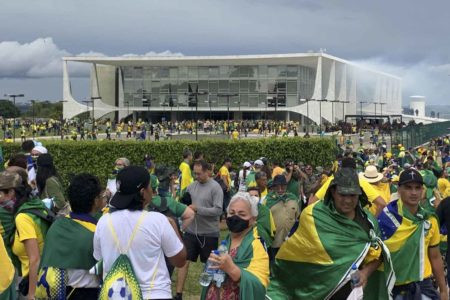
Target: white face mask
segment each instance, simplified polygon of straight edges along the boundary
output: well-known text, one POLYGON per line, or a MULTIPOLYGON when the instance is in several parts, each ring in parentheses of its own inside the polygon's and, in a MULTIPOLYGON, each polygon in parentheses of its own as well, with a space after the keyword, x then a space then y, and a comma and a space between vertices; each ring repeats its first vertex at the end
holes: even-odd
POLYGON ((261 202, 260 201, 260 198, 256 196, 251 196, 252 199, 257 203, 261 202))

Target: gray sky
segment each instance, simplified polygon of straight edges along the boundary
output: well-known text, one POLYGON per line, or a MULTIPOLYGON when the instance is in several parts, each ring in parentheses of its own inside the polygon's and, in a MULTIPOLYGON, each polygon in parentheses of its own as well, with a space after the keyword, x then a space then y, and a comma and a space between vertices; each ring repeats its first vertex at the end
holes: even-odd
MULTIPOLYGON (((26 94, 26 99, 48 99, 59 100, 62 96, 62 78, 61 57, 65 55, 77 55, 88 53, 111 55, 158 53, 181 53, 185 55, 250 54, 271 53, 295 53, 326 48, 328 54, 369 65, 373 68, 403 77, 403 97, 406 101, 409 95, 418 94, 426 96, 429 103, 438 104, 450 104, 450 40, 447 35, 450 28, 450 2, 446 0, 425 1, 411 0, 344 1, 328 0, 166 0, 95 0, 23 0, 18 1, 2 1, 0 11, 0 94, 22 92, 26 94)), ((76 97, 83 98, 88 95, 88 84, 86 78, 73 79, 72 85, 76 97)), ((85 77, 88 73, 81 66, 70 66, 74 76, 85 77)))

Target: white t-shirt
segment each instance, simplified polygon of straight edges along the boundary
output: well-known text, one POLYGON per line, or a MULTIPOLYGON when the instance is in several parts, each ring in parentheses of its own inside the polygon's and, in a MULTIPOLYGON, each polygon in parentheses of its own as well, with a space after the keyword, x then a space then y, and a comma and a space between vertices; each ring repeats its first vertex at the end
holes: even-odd
MULTIPOLYGON (((244 171, 243 169, 239 171, 239 176, 238 174, 239 182, 239 186, 238 190, 241 192, 246 192, 247 190, 246 183, 246 179, 244 177, 244 171)), ((249 175, 250 171, 251 170, 247 170, 246 173, 246 178, 249 175)))
POLYGON ((94 237, 94 255, 95 259, 99 260, 103 259, 103 265, 104 277, 120 254, 115 243, 108 225, 108 219, 110 214, 113 226, 121 245, 122 250, 126 247, 135 226, 142 213, 146 214, 136 233, 135 237, 127 254, 131 262, 142 291, 143 299, 172 299, 171 282, 165 262, 164 255, 171 258, 183 250, 183 245, 165 216, 159 213, 155 212, 120 210, 101 217, 97 225, 94 237), (152 278, 155 273, 155 278, 152 284, 152 278))

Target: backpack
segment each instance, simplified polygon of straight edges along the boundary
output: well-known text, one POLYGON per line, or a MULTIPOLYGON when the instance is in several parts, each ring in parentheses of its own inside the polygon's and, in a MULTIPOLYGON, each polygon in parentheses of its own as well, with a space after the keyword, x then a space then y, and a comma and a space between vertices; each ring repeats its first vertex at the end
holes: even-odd
POLYGON ((227 193, 228 187, 222 178, 221 179, 220 173, 216 173, 218 174, 214 177, 214 179, 220 186, 224 194, 227 193))
POLYGON ((38 217, 43 220, 50 226, 57 218, 56 214, 51 210, 46 207, 43 209, 31 208, 27 209, 23 209, 20 213, 28 213, 38 217), (43 211, 41 210, 45 210, 45 214, 43 211))
MULTIPOLYGON (((111 218, 111 213, 108 213, 106 217, 108 222, 108 226, 118 249, 120 254, 116 259, 106 276, 100 291, 99 300, 117 300, 121 299, 128 300, 132 299, 135 300, 143 300, 142 292, 131 262, 127 254, 139 227, 147 213, 143 210, 132 232, 126 248, 121 247, 120 242, 114 229, 111 218)), ((152 282, 156 278, 156 268, 152 278, 152 282)))

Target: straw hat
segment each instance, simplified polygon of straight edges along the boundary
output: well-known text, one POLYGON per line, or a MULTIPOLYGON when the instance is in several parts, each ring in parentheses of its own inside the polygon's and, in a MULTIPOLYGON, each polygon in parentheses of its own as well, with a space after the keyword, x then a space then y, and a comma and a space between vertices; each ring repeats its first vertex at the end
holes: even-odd
POLYGON ((384 177, 383 174, 379 173, 377 170, 376 166, 372 165, 370 165, 366 167, 365 171, 360 173, 360 178, 361 178, 370 183, 375 183, 379 181, 384 177))

